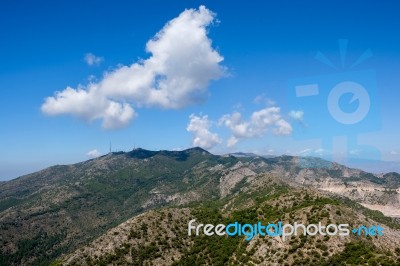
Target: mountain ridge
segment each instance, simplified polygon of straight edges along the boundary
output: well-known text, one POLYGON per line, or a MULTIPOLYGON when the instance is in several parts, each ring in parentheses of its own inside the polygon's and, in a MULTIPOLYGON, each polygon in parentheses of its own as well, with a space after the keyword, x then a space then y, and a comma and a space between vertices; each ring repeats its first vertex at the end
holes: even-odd
MULTIPOLYGON (((126 152, 122 151, 116 151, 105 154, 98 157, 86 160, 81 162, 70 164, 58 164, 44 168, 35 172, 34 173, 39 172, 56 167, 65 167, 78 165, 89 162, 98 160, 99 158, 103 158, 108 156, 119 155, 128 155, 131 157, 141 159, 149 158, 156 155, 177 156, 181 156, 186 155, 192 153, 203 153, 216 156, 225 156, 223 155, 215 155, 204 149, 199 147, 193 147, 186 149, 177 151, 161 150, 154 151, 141 148, 135 148, 130 151, 126 152)), ((356 169, 368 173, 370 172, 357 168, 349 167, 342 163, 331 161, 320 157, 314 156, 303 156, 285 155, 287 154, 279 155, 259 155, 254 153, 240 152, 235 152, 226 154, 238 158, 263 158, 267 159, 280 158, 289 160, 290 159, 303 159, 303 163, 307 163, 309 159, 322 162, 326 166, 332 164, 336 164, 350 168, 356 169)), ((33 173, 29 173, 15 178, 10 180, 6 180, 0 181, 0 183, 7 183, 11 181, 32 175, 33 173)), ((394 173, 400 175, 399 173, 395 171, 389 170, 388 172, 384 172, 379 175, 383 176, 390 173, 394 173)), ((376 176, 378 176, 378 174, 371 173, 376 176)))

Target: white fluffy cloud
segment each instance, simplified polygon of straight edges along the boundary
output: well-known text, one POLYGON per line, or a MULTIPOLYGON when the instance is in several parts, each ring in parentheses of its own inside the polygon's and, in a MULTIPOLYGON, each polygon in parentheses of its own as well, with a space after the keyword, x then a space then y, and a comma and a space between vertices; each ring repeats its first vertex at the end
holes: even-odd
POLYGON ((193 138, 192 145, 201 147, 205 149, 209 149, 220 143, 221 141, 219 137, 216 133, 211 133, 209 130, 211 126, 211 120, 210 122, 207 115, 201 116, 197 116, 193 114, 189 116, 190 120, 189 123, 187 127, 187 131, 193 133, 193 138))
POLYGON ((85 62, 90 66, 96 65, 100 65, 104 60, 104 58, 102 57, 97 56, 92 53, 87 53, 84 58, 85 62))
POLYGON ((95 158, 101 156, 101 153, 96 149, 89 151, 86 155, 92 158, 95 158))
POLYGON ((46 99, 42 106, 42 111, 46 114, 52 115, 71 114, 89 121, 101 119, 103 128, 109 129, 124 127, 135 117, 136 113, 133 108, 148 107, 158 107, 166 109, 176 109, 203 102, 207 95, 207 88, 210 81, 218 79, 224 75, 224 69, 220 64, 224 59, 217 51, 212 48, 211 41, 207 35, 207 27, 215 20, 215 14, 202 5, 197 9, 187 9, 177 17, 167 23, 152 39, 147 42, 146 49, 151 55, 148 59, 142 60, 129 66, 123 66, 105 74, 102 80, 76 89, 69 87, 60 92, 56 92, 54 96, 46 99))
POLYGON ((228 147, 234 146, 240 139, 244 139, 255 138, 260 137, 268 131, 272 132, 278 135, 288 135, 292 133, 292 128, 290 124, 285 120, 281 116, 279 107, 268 107, 252 113, 252 114, 249 120, 243 120, 242 116, 238 111, 228 115, 225 115, 220 119, 219 124, 224 125, 231 131, 232 135, 229 139, 227 143, 228 147))
POLYGON ((56 92, 55 97, 48 97, 41 108, 42 112, 49 115, 70 114, 90 121, 98 119, 101 119, 103 128, 112 129, 123 127, 127 125, 136 115, 135 111, 129 104, 116 102, 108 99, 94 92, 97 88, 91 87, 90 91, 83 89, 75 89, 68 87, 66 89, 60 92, 56 92))

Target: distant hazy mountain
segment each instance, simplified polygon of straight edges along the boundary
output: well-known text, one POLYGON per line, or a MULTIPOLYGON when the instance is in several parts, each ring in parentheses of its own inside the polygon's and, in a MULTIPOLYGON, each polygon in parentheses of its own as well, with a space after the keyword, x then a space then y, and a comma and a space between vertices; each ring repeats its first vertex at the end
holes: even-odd
MULTIPOLYGON (((317 206, 321 214, 329 210, 330 219, 337 220, 352 217, 358 221, 365 222, 365 217, 383 223, 392 228, 397 228, 398 224, 392 219, 384 216, 379 212, 371 212, 360 204, 393 216, 398 215, 400 177, 395 173, 379 176, 314 157, 304 157, 283 156, 268 158, 247 154, 216 156, 198 147, 182 151, 152 151, 137 149, 130 152, 118 152, 73 165, 56 166, 0 184, 0 265, 18 265, 47 264, 59 257, 65 263, 89 264, 132 263, 180 264, 186 265, 195 258, 191 252, 204 247, 178 232, 184 229, 187 217, 235 217, 233 210, 243 210, 242 216, 259 209, 265 210, 266 206, 273 206, 280 215, 305 219, 304 213, 317 206), (169 239, 144 238, 144 228, 157 227, 157 221, 172 220, 163 230, 173 230, 178 244, 169 239), (137 228, 136 221, 146 219, 137 217, 148 217, 144 227, 137 228), (92 244, 79 253, 80 248, 88 243, 92 244), (99 242, 90 242, 99 237, 106 239, 99 242), (346 213, 346 217, 337 217, 339 212, 346 213), (115 250, 103 251, 114 244, 115 250), (115 231, 102 235, 115 226, 115 231), (207 202, 208 207, 204 210, 202 204, 207 202), (317 200, 323 196, 327 201, 317 200), (159 211, 165 207, 170 211, 159 211), (333 202, 340 207, 332 207, 333 202), (175 208, 185 206, 185 210, 175 208), (213 211, 219 216, 212 216, 213 211), (125 221, 130 221, 127 228, 125 221), (83 261, 81 255, 88 259, 83 261), (104 255, 109 256, 97 260, 104 255)), ((389 259, 385 252, 390 251, 396 256, 393 244, 398 244, 398 231, 393 229, 391 236, 387 238, 390 244, 373 240, 365 242, 366 248, 377 247, 383 249, 371 257, 389 259)), ((347 247, 336 242, 334 246, 308 257, 310 261, 334 260, 347 247), (325 250, 328 254, 322 255, 325 250)), ((249 247, 243 250, 242 241, 229 245, 236 252, 235 258, 262 262, 249 247)), ((274 246, 267 252, 281 255, 269 255, 278 262, 286 256, 274 246)), ((302 257, 292 249, 288 264, 294 264, 296 257, 302 257)), ((306 240, 301 248, 302 252, 312 252, 306 240)), ((259 243, 253 245, 257 249, 269 249, 259 243)), ((284 243, 282 247, 290 249, 294 244, 284 243)), ((238 263, 230 257, 224 262, 238 263)))
POLYGON ((230 153, 229 155, 240 158, 245 157, 259 157, 259 155, 252 153, 238 152, 234 152, 236 153, 230 153))
MULTIPOLYGON (((396 172, 400 173, 400 162, 391 161, 375 160, 362 159, 352 158, 334 158, 337 163, 343 164, 349 167, 363 170, 363 171, 372 173, 377 174, 392 172, 396 172)), ((280 157, 277 155, 259 155, 254 153, 240 152, 229 153, 230 155, 240 158, 247 157, 260 157, 269 158, 280 157)), ((322 158, 326 160, 329 160, 329 158, 322 158)))
POLYGON ((396 172, 400 172, 400 162, 391 161, 373 160, 351 159, 350 160, 346 160, 340 161, 339 159, 339 162, 344 163, 349 167, 358 168, 368 172, 379 174, 379 173, 396 172))

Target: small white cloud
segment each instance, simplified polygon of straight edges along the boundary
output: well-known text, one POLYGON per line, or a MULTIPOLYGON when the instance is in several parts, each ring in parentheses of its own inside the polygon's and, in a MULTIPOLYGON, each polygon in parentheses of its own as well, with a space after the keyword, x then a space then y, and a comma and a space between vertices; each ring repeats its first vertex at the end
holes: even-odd
POLYGON ((299 121, 303 121, 304 116, 304 112, 300 110, 296 111, 297 110, 293 110, 289 112, 289 116, 294 120, 299 121))
POLYGON ((104 58, 102 57, 97 56, 92 53, 87 53, 84 58, 85 62, 90 66, 97 66, 101 64, 104 60, 104 58))
POLYGON ((207 115, 201 116, 197 116, 191 113, 189 123, 187 127, 187 131, 193 133, 193 138, 192 145, 200 147, 206 149, 210 149, 212 148, 221 142, 221 140, 217 134, 209 131, 211 124, 209 120, 207 115))
POLYGON ((92 158, 95 158, 101 156, 101 153, 96 149, 89 151, 86 155, 92 158))
POLYGON ((89 82, 95 82, 97 79, 98 78, 94 75, 89 75, 87 79, 89 82))
POLYGON ((227 147, 231 147, 235 146, 238 141, 238 139, 236 137, 232 136, 227 140, 227 147))
POLYGON ((312 153, 312 149, 308 148, 306 149, 305 149, 299 152, 299 155, 306 156, 310 156, 312 153))
POLYGON ((319 157, 324 156, 329 154, 331 153, 327 150, 321 148, 313 149, 308 148, 298 152, 297 154, 301 156, 317 156, 319 157))
POLYGON ((324 149, 320 148, 318 150, 317 148, 314 152, 316 155, 321 156, 325 155, 329 152, 324 149))
POLYGON ((292 133, 292 128, 290 124, 285 120, 281 116, 279 107, 268 107, 257 111, 253 112, 249 120, 245 121, 242 119, 242 115, 238 112, 234 112, 228 115, 224 115, 219 121, 219 125, 223 125, 227 127, 232 133, 232 137, 228 141, 228 146, 232 146, 236 144, 240 139, 245 139, 256 138, 260 137, 269 131, 277 135, 288 135, 292 133))
POLYGON ((390 154, 393 155, 397 155, 400 154, 396 151, 391 151, 390 154))
POLYGON ((258 104, 262 102, 263 100, 263 96, 261 95, 259 95, 255 97, 253 101, 254 103, 258 104))
POLYGON ((353 149, 355 150, 351 150, 350 149, 349 154, 357 156, 361 154, 362 151, 359 149, 353 149))
POLYGON ((254 103, 259 104, 266 104, 268 106, 272 106, 276 105, 275 101, 271 100, 270 98, 266 97, 265 93, 262 94, 257 96, 253 99, 253 101, 254 103))
MULTIPOLYGON (((55 115, 70 114, 90 121, 100 119, 104 129, 120 128, 128 125, 136 116, 134 108, 149 107, 158 107, 164 109, 177 109, 204 102, 208 95, 207 90, 209 82, 216 80, 225 75, 226 71, 220 64, 224 59, 212 46, 212 41, 208 37, 208 28, 215 20, 215 14, 202 5, 197 9, 188 9, 184 11, 177 17, 168 22, 152 39, 147 42, 146 51, 151 54, 148 58, 128 66, 121 66, 113 71, 106 73, 100 81, 91 81, 88 85, 75 88, 68 87, 60 92, 56 92, 54 96, 46 98, 41 108, 42 112, 49 115, 55 115)), ((88 63, 96 63, 94 55, 88 55, 88 63)))
POLYGON ((243 106, 240 102, 235 104, 234 103, 233 108, 234 110, 238 110, 243 109, 243 106))

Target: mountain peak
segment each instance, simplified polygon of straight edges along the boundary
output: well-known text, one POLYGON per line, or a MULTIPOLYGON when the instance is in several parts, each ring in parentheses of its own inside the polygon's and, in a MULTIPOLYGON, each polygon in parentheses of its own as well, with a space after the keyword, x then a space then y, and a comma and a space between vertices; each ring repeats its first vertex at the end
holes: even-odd
POLYGON ((147 158, 151 157, 157 154, 159 152, 155 151, 152 151, 140 148, 136 148, 131 151, 127 153, 128 156, 132 158, 144 159, 147 158))
POLYGON ((126 153, 130 158, 145 159, 151 157, 152 157, 158 154, 160 155, 171 156, 175 157, 178 156, 178 157, 186 154, 186 156, 189 154, 201 154, 205 155, 206 154, 210 154, 209 152, 199 147, 195 147, 180 151, 171 151, 167 150, 153 151, 140 148, 136 148, 131 151, 126 153))
POLYGON ((204 153, 211 154, 208 151, 200 147, 194 147, 184 150, 183 151, 183 152, 192 153, 204 153))

